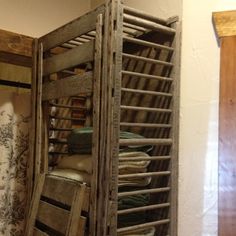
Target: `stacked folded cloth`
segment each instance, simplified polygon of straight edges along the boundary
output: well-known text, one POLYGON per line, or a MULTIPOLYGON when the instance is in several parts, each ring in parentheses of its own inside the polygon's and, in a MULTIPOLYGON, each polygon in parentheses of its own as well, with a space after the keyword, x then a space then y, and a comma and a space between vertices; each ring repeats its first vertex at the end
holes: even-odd
MULTIPOLYGON (((62 158, 55 169, 50 173, 56 175, 57 175, 87 183, 89 185, 91 184, 92 164, 92 128, 88 127, 86 128, 74 129, 68 137, 68 150, 71 155, 62 158)), ((119 158, 129 157, 129 161, 119 161, 119 174, 143 173, 147 172, 148 165, 150 164, 150 161, 140 161, 132 160, 132 158, 141 157, 148 157, 150 156, 146 153, 152 150, 152 146, 148 145, 141 145, 137 146, 125 146, 120 148, 119 158)), ((119 210, 145 206, 149 204, 149 194, 139 194, 139 195, 123 197, 118 199, 118 208, 119 210)), ((124 227, 135 224, 140 224, 145 222, 146 214, 144 211, 139 213, 122 215, 118 218, 118 227, 124 227)), ((144 187, 151 183, 151 177, 138 177, 136 178, 128 178, 119 180, 118 187, 144 187)), ((134 235, 152 236, 155 235, 155 228, 151 227, 149 228, 130 232, 123 235, 135 236, 134 235)), ((143 138, 143 136, 128 132, 120 131, 120 139, 134 139, 143 138)))

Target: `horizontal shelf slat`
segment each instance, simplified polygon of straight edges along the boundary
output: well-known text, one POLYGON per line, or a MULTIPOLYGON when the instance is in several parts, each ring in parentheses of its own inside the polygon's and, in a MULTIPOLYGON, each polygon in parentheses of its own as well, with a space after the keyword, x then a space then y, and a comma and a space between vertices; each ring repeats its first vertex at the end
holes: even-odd
POLYGON ((70 128, 58 128, 54 127, 56 128, 49 128, 49 130, 54 131, 71 131, 74 129, 70 128))
POLYGON ((50 116, 50 118, 55 119, 61 120, 65 120, 80 121, 85 121, 85 118, 78 118, 66 117, 54 116, 50 116))
POLYGON ((44 60, 43 63, 43 76, 44 76, 64 70, 84 63, 89 62, 94 60, 94 40, 91 41, 86 43, 85 43, 80 46, 74 48, 65 52, 51 57, 44 60))
POLYGON ((148 157, 119 157, 119 161, 149 161, 164 160, 170 160, 171 158, 171 156, 152 156, 148 157))
POLYGON ((139 173, 130 174, 120 175, 119 174, 118 179, 134 178, 140 177, 144 177, 159 176, 167 176, 171 174, 171 172, 169 171, 161 171, 159 172, 155 172, 139 173))
POLYGON ((122 74, 125 75, 137 77, 139 77, 147 79, 159 80, 168 81, 172 82, 173 80, 173 78, 166 77, 153 75, 145 74, 136 72, 128 71, 124 71, 123 69, 122 74))
POLYGON ((53 106, 61 108, 66 108, 74 110, 85 110, 88 108, 84 107, 81 107, 68 105, 53 103, 49 103, 50 106, 53 106))
POLYGON ((169 35, 175 35, 176 31, 170 27, 164 26, 160 24, 146 20, 126 14, 124 14, 123 18, 124 22, 125 22, 139 26, 152 30, 163 33, 169 35))
POLYGON ((121 91, 126 92, 134 93, 143 94, 151 95, 156 96, 172 97, 172 94, 170 93, 159 92, 153 91, 144 90, 136 89, 126 88, 122 88, 121 91))
POLYGON ((132 213, 139 212, 143 211, 152 210, 163 208, 169 207, 170 205, 170 203, 163 203, 161 204, 157 204, 149 205, 141 207, 130 208, 128 209, 118 210, 118 215, 120 215, 132 213))
POLYGON ((119 142, 120 145, 171 145, 172 143, 172 139, 161 139, 145 138, 141 139, 141 138, 139 139, 120 139, 119 142))
POLYGON ((120 192, 118 193, 118 197, 123 197, 136 195, 143 194, 161 193, 165 192, 169 192, 171 190, 170 187, 162 187, 164 188, 159 188, 145 189, 132 191, 124 192, 120 192))
POLYGON ((175 66, 174 65, 173 63, 163 61, 149 58, 138 56, 131 54, 124 53, 121 55, 125 58, 134 59, 134 60, 138 60, 153 64, 157 64, 166 66, 171 67, 175 66))
POLYGON ((122 233, 135 230, 143 229, 159 225, 167 224, 171 222, 170 221, 169 219, 165 219, 163 220, 155 221, 142 224, 126 227, 121 228, 117 229, 117 232, 119 236, 119 233, 122 233))
POLYGON ((170 109, 154 108, 144 107, 133 106, 129 106, 121 105, 120 108, 126 110, 144 111, 149 112, 155 112, 166 113, 170 113, 173 111, 170 109))
POLYGON ((121 121, 120 126, 125 127, 135 127, 150 128, 170 128, 173 127, 169 124, 163 124, 147 123, 134 123, 122 122, 121 121))
POLYGON ((60 144, 67 144, 68 143, 66 139, 59 139, 53 138, 49 138, 49 143, 60 144))
POLYGON ((174 48, 167 46, 155 43, 154 43, 147 41, 143 40, 130 37, 124 36, 123 35, 123 40, 127 42, 128 42, 140 45, 154 48, 161 49, 169 51, 172 51, 170 52, 174 51, 174 48))

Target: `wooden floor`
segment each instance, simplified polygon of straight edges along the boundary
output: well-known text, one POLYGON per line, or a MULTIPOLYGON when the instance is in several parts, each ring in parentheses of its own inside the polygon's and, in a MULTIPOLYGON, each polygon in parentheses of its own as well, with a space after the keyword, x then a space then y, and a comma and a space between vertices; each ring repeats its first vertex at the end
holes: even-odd
POLYGON ((222 38, 221 53, 221 71, 220 94, 220 99, 219 142, 219 232, 219 236, 236 236, 236 36, 222 38))

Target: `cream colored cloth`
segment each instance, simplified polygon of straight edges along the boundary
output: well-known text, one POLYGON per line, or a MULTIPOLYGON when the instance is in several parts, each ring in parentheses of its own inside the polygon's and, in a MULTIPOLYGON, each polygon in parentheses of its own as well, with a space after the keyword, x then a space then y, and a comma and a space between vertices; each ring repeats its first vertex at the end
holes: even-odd
POLYGON ((88 174, 88 173, 76 170, 68 169, 55 169, 50 172, 51 176, 52 175, 58 176, 70 179, 75 180, 82 183, 86 183, 86 184, 90 185, 91 181, 91 175, 88 174))

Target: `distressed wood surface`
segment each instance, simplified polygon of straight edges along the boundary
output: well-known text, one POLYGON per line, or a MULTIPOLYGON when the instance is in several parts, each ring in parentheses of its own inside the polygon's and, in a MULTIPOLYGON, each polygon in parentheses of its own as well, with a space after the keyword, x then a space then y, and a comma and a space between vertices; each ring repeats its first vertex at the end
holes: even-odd
POLYGON ((69 220, 69 211, 63 209, 55 206, 46 202, 40 201, 36 219, 42 223, 59 232, 65 235, 67 229, 67 225, 69 220))
POLYGON ((22 56, 28 57, 32 57, 32 50, 33 38, 23 35, 3 30, 0 30, 0 52, 4 52, 8 53, 15 54, 22 56))
POLYGON ((220 84, 220 96, 219 119, 219 217, 218 222, 219 236, 234 236, 236 231, 236 199, 235 195, 236 183, 236 177, 234 173, 236 173, 236 161, 235 157, 236 149, 236 125, 235 127, 236 119, 236 71, 236 35, 235 36, 222 38, 221 45, 221 61, 220 84))
POLYGON ((93 61, 94 57, 94 40, 91 40, 91 41, 80 46, 76 47, 61 54, 48 58, 44 60, 44 67, 43 74, 44 76, 57 72, 61 71, 65 69, 69 68, 88 62, 93 61))
POLYGON ((82 75, 77 75, 65 78, 65 79, 55 81, 43 84, 42 95, 42 101, 56 99, 58 98, 74 96, 80 94, 88 94, 92 92, 92 82, 93 74, 90 72, 88 72, 82 75))
POLYGON ((36 228, 34 228, 34 232, 33 235, 36 236, 47 236, 49 235, 44 232, 36 228))
POLYGON ((101 6, 95 10, 86 14, 59 28, 40 38, 39 41, 44 43, 44 51, 46 51, 49 49, 53 48, 66 42, 90 31, 95 30, 96 24, 97 15, 98 15, 104 12, 104 6, 101 6))
POLYGON ((213 21, 219 38, 227 36, 235 36, 236 34, 236 10, 232 10, 234 11, 227 11, 217 12, 213 12, 213 21))

